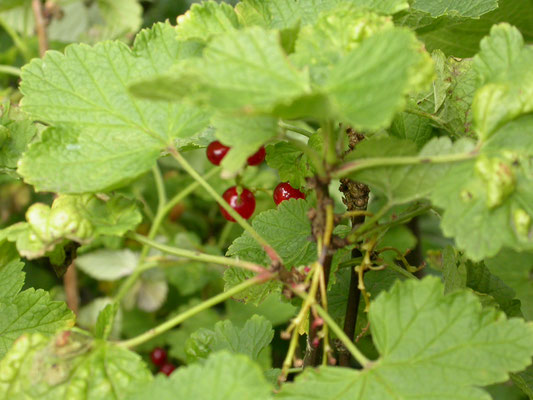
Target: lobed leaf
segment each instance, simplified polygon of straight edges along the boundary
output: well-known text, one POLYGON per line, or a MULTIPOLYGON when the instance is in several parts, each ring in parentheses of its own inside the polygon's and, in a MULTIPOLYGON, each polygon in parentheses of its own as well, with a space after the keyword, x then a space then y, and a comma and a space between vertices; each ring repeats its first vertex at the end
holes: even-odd
POLYGON ((443 284, 436 278, 426 278, 421 281, 410 280, 395 284, 389 292, 381 295, 371 305, 369 317, 373 340, 381 355, 379 359, 361 371, 342 368, 324 367, 317 370, 308 369, 296 379, 295 383, 283 386, 277 398, 293 400, 308 399, 339 399, 388 398, 392 396, 403 399, 471 399, 487 400, 491 397, 478 387, 507 380, 508 373, 522 370, 530 363, 533 352, 533 327, 519 319, 506 319, 502 314, 489 309, 483 309, 474 295, 462 291, 443 296, 443 284))

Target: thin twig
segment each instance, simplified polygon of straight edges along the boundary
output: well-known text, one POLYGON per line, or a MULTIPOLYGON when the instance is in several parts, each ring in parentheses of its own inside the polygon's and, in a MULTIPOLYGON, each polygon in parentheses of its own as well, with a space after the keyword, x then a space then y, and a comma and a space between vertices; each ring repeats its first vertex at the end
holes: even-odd
POLYGON ((67 269, 67 270, 63 277, 63 281, 65 292, 66 298, 66 302, 69 308, 77 315, 79 310, 79 291, 77 277, 77 272, 74 261, 67 269))
POLYGON ((41 0, 32 0, 32 8, 34 16, 36 29, 39 45, 39 53, 42 58, 48 49, 49 49, 46 28, 46 22, 43 15, 43 10, 41 0))

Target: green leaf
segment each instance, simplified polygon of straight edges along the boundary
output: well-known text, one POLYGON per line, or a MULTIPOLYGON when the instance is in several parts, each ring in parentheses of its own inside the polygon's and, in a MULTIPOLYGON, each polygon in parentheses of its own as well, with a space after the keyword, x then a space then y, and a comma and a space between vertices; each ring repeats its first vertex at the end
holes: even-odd
POLYGON ((40 289, 38 291, 32 288, 20 293, 8 300, 4 300, 0 302, 0 359, 5 354, 13 342, 23 333, 31 333, 35 332, 51 335, 62 329, 68 328, 73 326, 74 322, 72 313, 63 302, 51 301, 48 293, 40 289))
POLYGON ((104 38, 112 38, 121 36, 127 33, 134 33, 138 31, 142 23, 142 18, 143 8, 138 0, 97 0, 98 10, 105 23, 105 27, 102 31, 101 36, 104 38))
MULTIPOLYGON (((443 17, 436 19, 413 16, 412 20, 416 25, 408 24, 418 29, 420 39, 425 42, 427 48, 431 51, 438 49, 442 50, 446 55, 466 58, 474 56, 478 50, 480 41, 490 30, 493 25, 502 22, 507 22, 518 27, 528 41, 533 40, 533 3, 527 0, 499 0, 497 9, 482 16, 478 19, 472 19, 443 17), (421 18, 427 21, 421 26, 416 26, 421 18)), ((475 4, 478 2, 464 2, 465 5, 475 4)), ((424 17, 428 14, 419 13, 424 17)))
POLYGON ((205 1, 200 4, 192 4, 191 8, 183 15, 178 17, 178 23, 177 30, 180 40, 197 39, 207 41, 212 37, 223 33, 237 29, 240 27, 237 15, 232 7, 226 3, 216 3, 214 0, 205 1))
POLYGON ((361 45, 350 52, 332 69, 324 88, 330 96, 334 108, 341 117, 358 129, 376 129, 387 127, 392 122, 394 115, 405 106, 405 95, 416 87, 426 86, 432 80, 432 64, 428 55, 420 49, 420 45, 411 32, 403 29, 389 29, 377 33, 364 40, 361 45), (413 80, 416 73, 417 83, 413 80))
POLYGON ((0 301, 10 300, 19 293, 23 286, 25 278, 25 273, 21 271, 25 264, 18 260, 14 260, 4 265, 0 265, 0 301))
POLYGON ((77 267, 82 271, 93 278, 98 280, 109 281, 114 281, 126 276, 130 275, 137 266, 139 255, 128 249, 118 250, 100 249, 93 252, 87 253, 77 257, 75 262, 77 267))
POLYGON ((443 279, 444 281, 444 293, 447 294, 459 290, 465 289, 467 285, 467 273, 466 266, 458 260, 458 258, 452 246, 447 246, 444 250, 442 254, 443 279))
POLYGON ((297 147, 293 144, 286 142, 281 142, 266 147, 266 161, 269 166, 278 171, 281 182, 289 182, 294 188, 299 188, 305 185, 305 178, 312 175, 312 171, 308 162, 308 157, 297 147))
POLYGON ((150 381, 151 374, 137 354, 112 344, 99 341, 92 342, 88 337, 70 332, 63 332, 56 338, 50 340, 39 334, 25 335, 20 338, 0 363, 0 393, 5 396, 0 399, 8 399, 17 398, 47 400, 65 400, 74 398, 84 400, 98 400, 123 399, 138 386, 150 381))
POLYGON ((530 363, 533 352, 533 327, 519 319, 507 320, 503 314, 490 309, 482 309, 475 295, 462 291, 443 296, 443 286, 438 279, 428 277, 421 281, 409 280, 395 284, 389 292, 381 295, 373 302, 369 313, 370 327, 374 343, 381 355, 379 359, 361 371, 343 368, 323 367, 317 370, 308 368, 293 384, 285 384, 277 398, 295 400, 312 399, 387 399, 392 395, 402 399, 452 400, 463 399, 489 400, 490 396, 478 387, 507 380, 509 372, 521 371, 530 363))
POLYGON ((430 199, 435 205, 444 209, 441 224, 444 235, 455 238, 458 248, 465 250, 468 257, 475 261, 496 255, 502 247, 510 247, 518 250, 532 248, 533 242, 529 235, 532 211, 531 205, 533 198, 531 175, 532 171, 527 158, 515 153, 505 153, 501 148, 499 153, 482 154, 477 160, 467 161, 451 167, 434 188, 430 199), (476 233, 473 237, 472 232, 476 233))
POLYGON ((11 121, 4 125, 0 125, 0 135, 3 131, 6 136, 4 141, 0 141, 0 169, 3 168, 15 169, 17 167, 17 163, 22 154, 26 149, 27 145, 36 134, 37 130, 34 124, 31 121, 23 120, 21 121, 11 121))
POLYGON ((303 27, 300 32, 296 41, 294 54, 291 55, 291 61, 300 68, 309 67, 313 82, 323 84, 327 78, 331 69, 335 65, 352 50, 358 47, 362 41, 376 33, 393 28, 392 22, 389 18, 367 11, 343 2, 340 6, 322 14, 314 25, 303 27))
POLYGON ((391 15, 408 8, 409 6, 408 2, 404 0, 301 0, 297 2, 290 0, 273 0, 266 2, 259 0, 245 0, 237 3, 236 10, 243 25, 248 26, 259 26, 281 30, 293 28, 298 25, 303 27, 315 23, 322 12, 327 12, 341 4, 348 4, 352 7, 357 8, 361 8, 382 14, 391 15))
POLYGON ((485 264, 492 274, 501 279, 507 285, 515 291, 517 297, 521 302, 521 308, 524 315, 527 320, 533 320, 533 281, 531 275, 533 268, 533 254, 524 252, 520 253, 507 249, 500 251, 495 257, 485 260, 485 264))
POLYGON ((411 5, 412 8, 416 10, 428 13, 435 18, 444 15, 462 16, 463 17, 476 18, 489 12, 495 10, 498 6, 498 0, 483 0, 472 2, 467 2, 460 0, 447 0, 443 1, 423 0, 414 0, 411 5))
POLYGON ((518 116, 533 111, 533 73, 530 67, 533 62, 533 49, 524 45, 522 36, 517 29, 507 24, 501 24, 491 28, 491 35, 481 40, 481 50, 474 60, 474 66, 484 86, 477 92, 472 106, 475 128, 481 139, 487 139, 500 127, 505 123, 518 116))
POLYGON ((16 7, 23 6, 26 2, 26 4, 29 3, 29 0, 3 0, 1 5, 0 6, 0 11, 5 11, 16 7))
POLYGON ((209 357, 205 363, 180 368, 168 378, 159 375, 152 383, 138 390, 136 394, 126 398, 130 400, 139 400, 153 397, 162 400, 188 399, 203 400, 267 400, 271 398, 270 392, 271 388, 258 365, 245 356, 230 354, 226 352, 220 352, 209 357))
MULTIPOLYGON (((429 196, 435 188, 439 185, 439 181, 453 165, 427 163, 407 166, 400 166, 380 167, 364 170, 350 174, 350 178, 370 185, 373 190, 386 196, 391 204, 400 204, 429 196)), ((378 158, 385 154, 389 156, 410 156, 416 154, 416 146, 411 141, 403 141, 393 138, 371 138, 360 143, 354 152, 346 158, 355 162, 367 159, 378 158)), ((426 144, 418 154, 420 157, 441 155, 466 153, 473 150, 475 144, 466 138, 453 143, 448 137, 435 138, 426 144)))
POLYGON ((234 353, 247 355, 252 361, 258 361, 259 353, 269 345, 272 340, 274 335, 274 331, 270 322, 262 316, 255 315, 246 322, 242 328, 238 328, 230 321, 221 321, 216 324, 213 331, 205 329, 202 329, 192 334, 187 342, 185 351, 189 362, 194 362, 202 359, 206 359, 211 353, 224 350, 234 353))
POLYGON ((401 112, 395 117, 389 130, 390 135, 402 139, 414 142, 417 148, 421 148, 425 144, 434 136, 433 129, 429 119, 405 112, 401 112))
POLYGON ((215 135, 218 140, 231 148, 223 160, 221 164, 224 169, 234 172, 246 164, 247 158, 257 152, 263 144, 273 137, 277 135, 278 125, 277 119, 267 116, 245 117, 247 116, 240 117, 218 114, 212 120, 212 124, 216 130, 215 135))
POLYGON ((514 384, 519 388, 531 399, 533 398, 533 366, 529 366, 527 369, 521 372, 511 374, 511 378, 514 384))
POLYGON ((128 231, 134 228, 141 222, 142 218, 136 204, 120 196, 116 196, 104 201, 93 195, 61 195, 55 199, 51 207, 41 203, 35 203, 27 210, 26 215, 27 222, 17 223, 0 232, 0 239, 5 236, 9 241, 16 242, 19 253, 29 259, 41 257, 50 252, 58 245, 64 244, 65 239, 84 244, 99 236, 121 236, 128 231))
POLYGON ((177 42, 175 29, 168 24, 156 24, 153 29, 143 31, 137 36, 133 50, 119 42, 104 42, 92 47, 82 44, 68 46, 64 54, 49 50, 43 59, 35 59, 23 68, 21 90, 24 95, 21 107, 33 118, 53 126, 43 133, 42 141, 32 144, 19 163, 18 172, 39 190, 50 190, 65 193, 79 193, 104 190, 121 185, 147 171, 158 157, 161 150, 175 138, 189 137, 202 130, 208 123, 207 115, 192 107, 181 104, 167 104, 144 101, 133 98, 126 88, 135 81, 162 73, 177 61, 194 55, 189 45, 177 42))
POLYGON ((231 32, 215 37, 205 48, 201 59, 177 65, 172 74, 140 82, 132 87, 132 92, 137 95, 156 99, 179 100, 185 97, 197 103, 209 105, 221 111, 249 114, 256 112, 270 112, 276 105, 288 103, 293 99, 310 92, 308 75, 295 69, 288 61, 279 42, 277 32, 267 31, 257 26, 240 31, 231 32), (240 71, 237 75, 234 71, 240 71))
POLYGON ((114 302, 107 305, 98 315, 95 327, 95 338, 100 339, 106 340, 111 334, 114 327, 115 318, 119 309, 118 303, 114 302))
MULTIPOLYGON (((250 303, 254 305, 259 305, 270 296, 280 295, 279 294, 283 285, 277 281, 272 280, 266 283, 254 286, 232 297, 237 300, 241 300, 246 303, 250 303)), ((255 276, 255 275, 252 271, 241 269, 242 268, 231 267, 226 270, 223 277, 225 284, 225 290, 227 290, 255 276)), ((250 255, 253 258, 252 254, 257 252, 257 249, 253 249, 250 255)), ((250 247, 254 245, 251 242, 250 247)))
MULTIPOLYGON (((260 213, 252 221, 253 228, 275 249, 282 258, 284 266, 288 268, 295 266, 306 265, 315 260, 317 256, 316 251, 316 243, 311 240, 311 225, 307 215, 310 205, 304 200, 291 200, 282 202, 277 208, 260 213)), ((246 232, 235 240, 228 250, 226 255, 236 257, 265 265, 269 265, 268 258, 262 247, 246 232)))
MULTIPOLYGON (((436 68, 437 75, 430 92, 418 95, 416 99, 416 104, 426 112, 436 116, 442 123, 434 126, 447 130, 451 135, 456 136, 471 135, 472 127, 472 113, 471 108, 475 92, 479 85, 477 74, 471 59, 463 60, 459 60, 453 57, 447 58, 442 52, 437 50, 432 55, 436 68)), ((430 120, 425 120, 427 124, 430 120)))

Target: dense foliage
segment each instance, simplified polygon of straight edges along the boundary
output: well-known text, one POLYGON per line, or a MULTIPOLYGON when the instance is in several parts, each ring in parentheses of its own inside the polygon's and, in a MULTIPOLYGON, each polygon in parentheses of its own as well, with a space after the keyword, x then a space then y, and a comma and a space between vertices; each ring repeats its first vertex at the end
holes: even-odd
POLYGON ((330 399, 519 400, 533 397, 533 157, 533 22, 533 0, 243 0, 239 2, 104 0, 0 0, 0 399, 68 399, 323 400, 330 399))

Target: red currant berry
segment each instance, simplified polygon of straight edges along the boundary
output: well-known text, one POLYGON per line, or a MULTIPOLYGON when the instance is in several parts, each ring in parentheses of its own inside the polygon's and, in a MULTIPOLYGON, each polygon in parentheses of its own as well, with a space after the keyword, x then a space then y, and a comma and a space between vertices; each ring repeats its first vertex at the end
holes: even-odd
POLYGON ((230 147, 224 145, 218 141, 214 141, 209 144, 206 150, 206 155, 209 161, 213 164, 217 166, 219 165, 230 149, 230 147))
POLYGON ((264 161, 266 154, 265 148, 261 147, 259 150, 247 159, 247 162, 249 166, 256 166, 260 164, 264 161))
POLYGON ((160 366, 164 365, 167 359, 167 354, 165 350, 161 348, 157 347, 158 348, 154 348, 150 355, 150 357, 154 365, 159 366, 160 366))
MULTIPOLYGON (((237 188, 234 186, 226 190, 222 196, 234 210, 238 213, 245 219, 249 219, 254 212, 256 203, 255 198, 252 192, 245 188, 242 189, 242 193, 239 195, 237 192, 237 188)), ((220 206, 220 209, 225 219, 232 222, 235 222, 235 220, 225 209, 220 206)))
POLYGON ((306 195, 299 190, 292 187, 288 182, 278 184, 274 191, 273 196, 274 202, 278 205, 283 201, 291 199, 306 199, 306 195))
POLYGON ((160 372, 168 376, 170 376, 172 373, 176 368, 173 364, 167 363, 166 363, 162 365, 159 371, 160 372))

